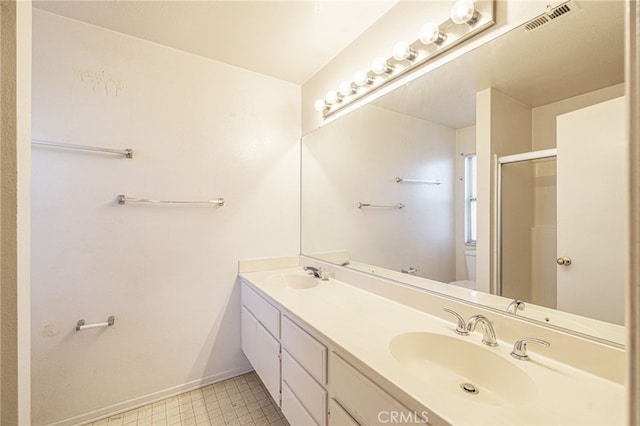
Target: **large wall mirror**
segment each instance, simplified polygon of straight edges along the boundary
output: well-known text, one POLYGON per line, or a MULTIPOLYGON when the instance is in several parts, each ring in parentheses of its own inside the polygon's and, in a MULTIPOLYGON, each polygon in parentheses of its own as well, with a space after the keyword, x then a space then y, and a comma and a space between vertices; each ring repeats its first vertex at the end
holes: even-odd
POLYGON ((580 259, 577 249, 572 259, 561 242, 584 248, 596 248, 590 256, 601 258, 604 252, 625 254, 627 192, 615 187, 615 181, 597 184, 598 191, 588 190, 601 175, 626 180, 624 92, 624 2, 568 2, 562 17, 529 22, 465 54, 398 89, 302 137, 302 217, 301 250, 303 254, 521 316, 620 345, 625 342, 623 289, 626 260, 617 267, 605 258, 598 261, 580 259), (498 272, 485 284, 476 279, 476 272, 481 270, 476 254, 477 237, 488 234, 476 217, 483 195, 483 185, 501 188, 491 190, 491 221, 498 230, 491 246, 498 272), (597 272, 588 285, 580 286, 593 272, 580 272, 578 268, 588 262, 597 272), (568 233, 562 223, 573 223, 580 216, 582 225, 568 233), (567 273, 579 271, 572 287, 565 284, 567 273), (611 239, 604 238, 616 223, 623 225, 611 239), (609 162, 597 158, 615 151, 616 157, 609 162), (478 131, 491 128, 490 140, 478 131), (594 148, 588 151, 580 147, 588 141, 594 148), (612 208, 611 198, 623 201, 612 208), (611 130, 619 136, 606 137, 611 130))

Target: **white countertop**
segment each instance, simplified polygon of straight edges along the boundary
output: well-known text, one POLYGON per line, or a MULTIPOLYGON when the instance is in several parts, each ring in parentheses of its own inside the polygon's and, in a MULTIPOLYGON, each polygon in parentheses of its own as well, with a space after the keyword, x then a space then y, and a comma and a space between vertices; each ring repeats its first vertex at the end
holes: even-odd
MULTIPOLYGON (((520 405, 479 403, 477 396, 433 386, 397 361, 389 350, 389 343, 395 337, 406 332, 429 332, 454 337, 455 324, 333 279, 309 289, 297 290, 278 285, 265 283, 267 276, 302 272, 300 268, 285 269, 243 273, 242 277, 278 304, 310 326, 320 335, 355 358, 406 394, 411 399, 421 404, 430 412, 455 425, 612 425, 625 423, 625 395, 623 386, 542 356, 537 353, 531 355, 531 361, 520 361, 509 356, 514 342, 499 341, 499 347, 489 347, 481 344, 481 334, 477 332, 468 337, 458 337, 492 352, 522 370, 536 383, 537 391, 530 401, 520 405)), ((506 381, 510 377, 500 377, 506 381)))

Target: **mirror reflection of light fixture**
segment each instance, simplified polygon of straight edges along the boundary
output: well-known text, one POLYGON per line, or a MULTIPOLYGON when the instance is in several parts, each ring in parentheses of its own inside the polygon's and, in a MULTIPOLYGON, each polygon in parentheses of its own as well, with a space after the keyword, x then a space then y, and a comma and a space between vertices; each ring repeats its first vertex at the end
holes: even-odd
POLYGON ((332 105, 338 103, 342 101, 342 97, 337 92, 333 91, 328 91, 325 97, 325 100, 327 104, 332 105))
POLYGON ((338 92, 344 97, 351 95, 355 93, 355 89, 353 88, 352 83, 347 81, 342 81, 338 87, 338 92))
POLYGON ((319 112, 321 112, 327 109, 328 109, 328 105, 326 104, 325 100, 321 99, 317 99, 314 103, 314 109, 319 112))
POLYGON ((422 43, 426 45, 431 44, 441 44, 446 38, 445 34, 441 32, 438 25, 433 22, 429 22, 422 26, 419 32, 419 38, 422 43))
POLYGON ((338 86, 337 91, 329 91, 324 99, 317 100, 314 105, 315 109, 321 113, 323 118, 327 118, 336 112, 390 83, 413 70, 423 65, 434 57, 443 53, 465 40, 495 24, 495 0, 456 0, 450 12, 450 18, 439 24, 429 20, 419 30, 418 39, 411 43, 402 41, 393 46, 392 54, 389 58, 377 57, 372 61, 370 70, 360 70, 356 72, 352 81, 344 81, 338 86))
POLYGON ((362 70, 360 70, 355 73, 354 78, 354 83, 359 87, 363 87, 373 83, 373 81, 369 76, 367 72, 362 70))
POLYGON ((476 11, 474 3, 472 0, 458 0, 452 8, 451 13, 451 19, 454 23, 459 24, 471 24, 477 22, 479 15, 478 11, 476 11))
POLYGON ((381 57, 378 57, 373 60, 371 67, 371 69, 375 74, 380 75, 387 73, 391 73, 393 71, 393 67, 390 66, 387 62, 385 58, 381 57))
POLYGON ((414 50, 412 50, 410 45, 407 42, 401 41, 394 45, 393 50, 393 56, 397 61, 408 60, 412 60, 416 58, 417 54, 414 50))

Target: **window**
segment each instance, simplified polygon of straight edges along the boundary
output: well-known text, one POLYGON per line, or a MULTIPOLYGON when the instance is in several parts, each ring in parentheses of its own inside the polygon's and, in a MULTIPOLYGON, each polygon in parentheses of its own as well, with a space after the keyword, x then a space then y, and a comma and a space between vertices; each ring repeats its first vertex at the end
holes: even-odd
POLYGON ((476 240, 477 222, 476 218, 477 208, 477 163, 475 154, 465 156, 465 231, 465 244, 476 245, 476 240))

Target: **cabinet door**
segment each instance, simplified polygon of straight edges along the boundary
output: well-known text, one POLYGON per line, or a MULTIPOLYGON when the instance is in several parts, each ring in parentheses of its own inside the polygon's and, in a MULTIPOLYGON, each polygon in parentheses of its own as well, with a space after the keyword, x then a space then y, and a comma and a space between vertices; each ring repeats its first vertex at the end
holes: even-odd
POLYGON ((242 309, 241 338, 241 345, 243 350, 249 361, 264 384, 269 393, 277 404, 280 405, 280 344, 253 316, 244 306, 242 309))

